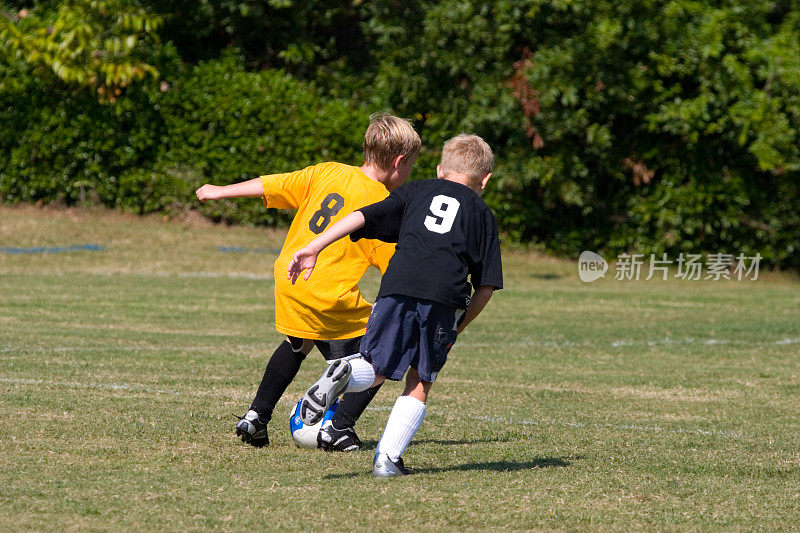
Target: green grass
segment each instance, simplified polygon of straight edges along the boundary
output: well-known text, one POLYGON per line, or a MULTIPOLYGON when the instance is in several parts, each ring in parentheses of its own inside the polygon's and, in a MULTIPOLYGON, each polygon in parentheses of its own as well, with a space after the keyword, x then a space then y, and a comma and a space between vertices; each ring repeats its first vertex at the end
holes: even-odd
MULTIPOLYGON (((322 369, 323 361, 314 351, 275 413, 269 447, 258 451, 237 441, 231 429, 256 390, 267 358, 281 338, 273 329, 272 253, 223 254, 217 247, 279 248, 282 233, 250 228, 216 226, 197 220, 167 221, 94 211, 60 211, 0 207, 0 247, 102 244, 106 251, 27 255, 0 254, 0 530, 124 529, 411 530, 528 529, 789 530, 800 525, 800 362, 800 286, 794 276, 764 273, 756 282, 579 282, 575 264, 519 253, 505 253, 506 289, 497 294, 483 315, 459 339, 430 397, 427 418, 404 457, 415 476, 379 481, 370 476, 371 455, 401 384, 387 384, 357 425, 367 449, 351 454, 328 454, 295 448, 288 434, 288 410, 322 369)), ((377 277, 364 281, 368 295, 376 293, 377 277)))

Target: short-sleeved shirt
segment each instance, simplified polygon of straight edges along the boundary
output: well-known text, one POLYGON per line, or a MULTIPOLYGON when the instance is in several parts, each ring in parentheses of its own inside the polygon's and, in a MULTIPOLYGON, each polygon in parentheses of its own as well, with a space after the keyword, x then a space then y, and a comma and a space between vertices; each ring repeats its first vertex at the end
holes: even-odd
POLYGON ((401 295, 430 300, 461 309, 467 305, 472 288, 486 285, 501 289, 503 285, 500 247, 496 222, 492 212, 479 195, 465 185, 444 179, 433 179, 408 183, 396 189, 384 200, 360 209, 365 219, 365 226, 351 235, 351 241, 363 238, 376 238, 386 242, 397 242, 396 250, 382 279, 378 297, 390 295, 401 295))
POLYGON ((329 246, 318 258, 314 275, 306 282, 293 285, 287 278, 288 264, 294 252, 305 246, 332 224, 356 209, 386 198, 388 192, 383 184, 368 177, 358 167, 332 162, 327 162, 293 172, 261 176, 264 206, 279 209, 298 209, 274 266, 275 286, 275 323, 277 331, 290 336, 318 340, 345 339, 364 335, 372 304, 362 296, 357 283, 371 264, 384 272, 394 251, 394 245, 375 240, 366 240, 354 243, 345 238, 329 246))

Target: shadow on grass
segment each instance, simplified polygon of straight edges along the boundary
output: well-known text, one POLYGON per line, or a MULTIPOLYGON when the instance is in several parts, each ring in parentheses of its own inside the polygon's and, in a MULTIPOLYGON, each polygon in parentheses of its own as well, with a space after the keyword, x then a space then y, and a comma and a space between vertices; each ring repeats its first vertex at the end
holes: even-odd
MULTIPOLYGON (((511 438, 483 438, 485 439, 462 440, 449 440, 429 439, 415 440, 410 443, 408 447, 424 444, 432 444, 448 446, 453 445, 464 445, 488 443, 501 442, 509 442, 511 438)), ((370 440, 362 442, 361 449, 364 450, 375 450, 378 441, 370 440)))
POLYGON ((475 463, 468 463, 438 468, 427 468, 411 469, 415 473, 434 473, 452 471, 472 471, 476 470, 503 471, 505 472, 570 466, 572 460, 580 459, 580 455, 575 457, 537 458, 530 461, 519 462, 507 461, 502 461, 475 463))
POLYGON ((566 276, 552 273, 533 273, 529 275, 532 278, 542 280, 552 280, 561 279, 566 276))
MULTIPOLYGON (((507 461, 501 461, 474 463, 468 463, 443 467, 429 468, 417 468, 409 467, 413 474, 425 474, 456 471, 476 471, 480 470, 485 471, 508 472, 570 466, 572 461, 579 460, 583 456, 570 456, 566 457, 552 457, 538 458, 528 461, 521 462, 507 461)), ((364 474, 358 473, 349 473, 345 474, 328 474, 323 477, 327 479, 339 479, 359 477, 364 474)))

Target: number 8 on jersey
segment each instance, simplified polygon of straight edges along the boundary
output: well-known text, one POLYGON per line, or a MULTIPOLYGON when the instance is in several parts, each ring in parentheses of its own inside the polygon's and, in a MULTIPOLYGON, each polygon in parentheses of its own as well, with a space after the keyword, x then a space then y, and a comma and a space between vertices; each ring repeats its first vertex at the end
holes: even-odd
POLYGON ((316 234, 321 234, 331 222, 332 217, 339 213, 344 206, 344 199, 339 193, 331 193, 326 196, 321 205, 319 210, 315 212, 309 222, 309 230, 316 234))

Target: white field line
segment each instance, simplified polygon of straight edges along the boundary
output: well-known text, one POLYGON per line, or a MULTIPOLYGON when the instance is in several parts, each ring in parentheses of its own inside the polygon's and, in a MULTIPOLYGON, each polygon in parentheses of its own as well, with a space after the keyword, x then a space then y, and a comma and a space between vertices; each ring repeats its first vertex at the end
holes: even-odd
MULTIPOLYGON (((612 347, 640 346, 679 345, 736 345, 751 346, 774 345, 789 345, 800 344, 800 337, 789 337, 775 341, 771 340, 759 341, 748 341, 728 339, 702 338, 687 337, 683 338, 676 338, 664 337, 663 339, 641 340, 617 340, 607 343, 612 347)), ((161 277, 200 278, 226 278, 237 279, 270 280, 274 279, 272 275, 262 275, 247 273, 191 272, 171 273, 140 271, 127 271, 97 270, 83 273, 83 274, 104 276, 131 275, 161 277)), ((539 341, 528 338, 523 338, 516 341, 504 342, 502 346, 517 347, 573 347, 602 346, 608 344, 589 341, 539 341)), ((458 346, 469 347, 496 347, 498 343, 468 342, 461 342, 458 346)), ((68 275, 74 272, 63 272, 55 275, 68 275)), ((0 270, 0 275, 9 274, 0 270)), ((1 348, 0 353, 6 353, 1 348)))
POLYGON ((722 431, 714 429, 691 428, 689 429, 676 429, 663 427, 656 425, 650 426, 635 424, 622 424, 600 423, 595 422, 587 423, 564 421, 556 421, 550 420, 546 421, 525 419, 517 420, 501 417, 470 416, 471 419, 492 423, 500 423, 508 425, 549 426, 555 425, 576 428, 603 429, 609 429, 623 431, 688 434, 707 436, 715 436, 738 439, 743 437, 739 432, 731 431, 722 431))
MULTIPOLYGON (((82 346, 65 346, 63 347, 37 349, 41 347, 28 348, 28 350, 37 352, 56 353, 83 352, 90 351, 92 347, 82 346)), ((125 347, 115 347, 112 349, 129 352, 150 350, 153 351, 161 349, 155 346, 139 347, 127 346, 125 347)), ((0 350, 0 354, 15 354, 19 352, 19 349, 8 349, 4 348, 0 350)))
MULTIPOLYGON (((514 419, 506 417, 466 415, 445 415, 438 413, 430 413, 437 416, 449 419, 454 417, 493 424, 502 424, 508 426, 535 426, 542 427, 555 426, 582 429, 608 429, 627 432, 637 432, 683 434, 738 439, 744 437, 741 433, 733 431, 723 431, 714 429, 692 428, 669 428, 656 425, 651 426, 636 424, 618 424, 591 422, 589 423, 553 420, 514 419)), ((19 385, 41 385, 57 387, 100 390, 174 395, 175 396, 214 397, 224 400, 240 400, 244 403, 250 400, 243 396, 232 398, 231 396, 199 391, 184 392, 153 388, 139 385, 52 381, 37 379, 0 378, 0 383, 19 385)), ((367 410, 377 412, 390 412, 392 406, 369 406, 367 410)), ((278 403, 287 406, 294 406, 297 402, 283 399, 278 403)))
POLYGON ((16 384, 21 385, 46 385, 58 387, 103 390, 141 392, 162 394, 177 395, 184 394, 179 392, 161 389, 156 389, 143 386, 123 384, 110 384, 56 381, 51 381, 35 379, 5 378, 0 378, 0 383, 16 384))
MULTIPOLYGON (((706 345, 710 346, 719 345, 757 346, 774 345, 789 345, 800 344, 800 337, 792 337, 775 340, 753 341, 726 339, 684 337, 686 338, 674 338, 666 337, 662 339, 642 340, 615 340, 610 342, 576 341, 539 341, 527 338, 509 342, 503 342, 501 346, 518 347, 547 347, 552 348, 575 347, 596 347, 609 346, 614 348, 630 346, 695 345, 706 345)), ((456 345, 463 347, 496 347, 499 343, 481 342, 463 342, 456 345)))
MULTIPOLYGON (((534 347, 553 348, 576 347, 598 347, 609 346, 613 348, 632 346, 705 345, 709 346, 720 345, 749 346, 783 346, 800 344, 800 337, 790 337, 777 340, 751 341, 710 338, 706 339, 689 337, 680 339, 665 337, 664 339, 648 340, 617 340, 606 343, 583 341, 578 342, 570 341, 538 341, 526 338, 512 342, 503 342, 502 347, 534 347)), ((39 350, 35 346, 32 350, 62 353, 91 350, 91 347, 83 346, 63 346, 54 348, 43 348, 39 350)), ((497 347, 498 343, 470 342, 459 342, 456 346, 470 348, 497 347)), ((143 346, 119 347, 113 349, 125 351, 152 351, 162 349, 156 346, 143 346)), ((20 349, 0 348, 0 354, 16 354, 20 349)), ((7 357, 3 359, 15 359, 18 357, 7 357)))
MULTIPOLYGON (((175 277, 180 278, 222 278, 263 280, 272 281, 274 278, 272 274, 267 275, 263 275, 248 273, 231 273, 209 272, 190 272, 170 273, 160 272, 138 271, 93 270, 88 272, 78 271, 52 272, 48 275, 64 276, 76 274, 103 276, 107 277, 114 276, 145 276, 163 278, 175 277)), ((0 275, 8 275, 12 272, 0 271, 0 275)))
MULTIPOLYGON (((614 348, 631 346, 690 345, 705 345, 709 346, 720 345, 755 346, 782 346, 800 344, 800 337, 790 337, 777 340, 752 341, 710 338, 706 339, 689 337, 680 339, 665 337, 664 339, 648 340, 617 340, 606 343, 583 341, 538 341, 526 338, 512 342, 503 342, 502 347, 541 347, 552 348, 575 347, 598 347, 609 346, 614 348)), ((62 353, 91 350, 91 347, 83 346, 63 346, 54 348, 42 348, 42 351, 62 353)), ((460 342, 456 346, 469 348, 498 347, 498 343, 482 342, 460 342)), ((131 351, 160 350, 159 346, 143 346, 119 347, 114 350, 131 351)), ((0 354, 16 354, 20 349, 0 348, 0 354)), ((32 350, 39 351, 36 346, 32 350)))
POLYGON ((157 275, 166 277, 173 276, 188 278, 226 278, 241 279, 264 280, 272 280, 274 279, 272 275, 262 275, 246 273, 225 273, 203 272, 187 272, 189 273, 167 274, 157 274, 157 275))
MULTIPOLYGON (((38 354, 47 353, 89 352, 93 350, 100 350, 104 349, 103 347, 83 346, 65 346, 53 348, 39 346, 27 348, 27 351, 38 354)), ((153 345, 144 345, 142 346, 133 346, 113 347, 114 351, 132 352, 157 351, 163 351, 163 348, 153 345)), ((16 348, 0 348, 0 354, 12 354, 11 356, 5 357, 0 357, 0 359, 7 359, 11 360, 20 358, 20 349, 16 348)), ((238 351, 230 353, 240 353, 258 351, 259 347, 243 346, 239 346, 238 351)), ((204 348, 204 346, 188 346, 184 349, 189 352, 193 350, 198 350, 204 348)))

